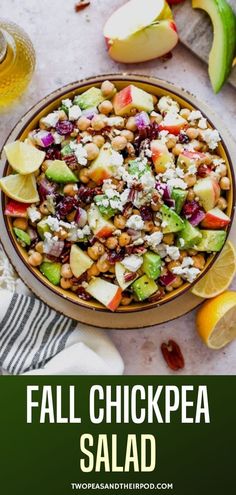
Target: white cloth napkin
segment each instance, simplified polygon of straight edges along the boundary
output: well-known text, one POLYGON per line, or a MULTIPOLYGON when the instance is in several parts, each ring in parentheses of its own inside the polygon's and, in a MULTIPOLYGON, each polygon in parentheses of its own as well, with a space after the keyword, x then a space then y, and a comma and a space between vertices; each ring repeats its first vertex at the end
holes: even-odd
POLYGON ((121 357, 108 336, 103 330, 97 329, 84 324, 78 323, 56 312, 30 294, 23 284, 16 277, 12 268, 4 254, 0 250, 0 367, 11 374, 44 375, 57 375, 61 374, 70 375, 118 375, 123 373, 124 365, 121 357))

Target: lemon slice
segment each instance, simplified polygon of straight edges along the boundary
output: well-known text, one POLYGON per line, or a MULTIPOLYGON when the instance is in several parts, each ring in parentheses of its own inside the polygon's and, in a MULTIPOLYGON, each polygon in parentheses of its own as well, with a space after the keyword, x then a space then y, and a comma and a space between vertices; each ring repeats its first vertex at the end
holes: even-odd
POLYGON ((24 175, 33 173, 38 170, 44 160, 45 156, 45 152, 39 150, 32 145, 19 141, 15 141, 15 142, 7 144, 4 148, 8 161, 12 168, 19 173, 24 175))
POLYGON ((200 336, 207 346, 212 349, 219 349, 223 347, 234 339, 236 338, 236 292, 232 291, 227 291, 214 298, 207 301, 202 305, 197 314, 196 321, 197 329, 200 336))
POLYGON ((211 298, 216 296, 222 293, 228 288, 232 281, 236 272, 236 256, 235 249, 233 245, 230 241, 227 241, 220 255, 212 267, 206 275, 200 279, 200 281, 193 287, 192 292, 195 295, 204 298, 211 298))
POLYGON ((16 174, 14 175, 10 175, 1 179, 0 182, 0 187, 6 195, 10 198, 20 202, 27 203, 34 203, 39 201, 39 196, 37 191, 36 182, 35 176, 33 174, 29 175, 22 175, 16 174))

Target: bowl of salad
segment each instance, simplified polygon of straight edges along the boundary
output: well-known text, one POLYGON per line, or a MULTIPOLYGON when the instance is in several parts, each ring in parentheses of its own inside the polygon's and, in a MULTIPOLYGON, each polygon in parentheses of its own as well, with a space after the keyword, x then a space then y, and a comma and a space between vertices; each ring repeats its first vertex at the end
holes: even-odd
POLYGON ((2 193, 2 209, 7 232, 17 254, 38 281, 58 295, 86 308, 104 311, 129 312, 149 309, 166 303, 187 291, 209 270, 223 247, 232 222, 234 199, 234 176, 229 154, 220 134, 209 119, 188 97, 187 93, 179 94, 173 86, 158 83, 142 76, 112 75, 72 84, 55 92, 33 108, 16 127, 6 143, 2 152, 3 170, 0 186, 2 193))

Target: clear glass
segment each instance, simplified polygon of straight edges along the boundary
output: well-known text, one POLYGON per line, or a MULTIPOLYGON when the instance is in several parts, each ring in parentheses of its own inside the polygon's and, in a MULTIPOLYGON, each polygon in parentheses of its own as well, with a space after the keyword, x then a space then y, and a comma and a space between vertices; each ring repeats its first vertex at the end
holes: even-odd
POLYGON ((23 93, 30 81, 35 67, 35 52, 31 41, 27 34, 18 26, 10 21, 0 19, 0 91, 0 110, 5 109, 18 97, 23 93))

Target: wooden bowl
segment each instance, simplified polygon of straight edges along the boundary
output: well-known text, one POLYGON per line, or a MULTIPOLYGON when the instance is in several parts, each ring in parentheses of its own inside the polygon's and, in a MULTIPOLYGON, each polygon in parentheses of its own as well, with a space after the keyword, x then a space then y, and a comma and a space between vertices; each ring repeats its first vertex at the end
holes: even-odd
MULTIPOLYGON (((57 108, 59 106, 61 99, 72 98, 76 95, 81 93, 93 86, 99 87, 104 80, 108 79, 114 82, 119 90, 131 83, 159 97, 167 94, 177 100, 180 105, 190 109, 199 109, 207 119, 211 127, 215 128, 220 132, 222 140, 219 145, 218 152, 225 161, 228 169, 228 173, 232 186, 227 195, 228 206, 227 213, 230 217, 232 222, 234 210, 235 196, 234 198, 235 183, 234 174, 231 160, 230 139, 226 134, 224 128, 219 119, 216 115, 202 103, 182 89, 178 88, 171 84, 161 80, 150 77, 129 74, 115 74, 111 75, 104 75, 72 83, 59 89, 46 97, 27 112, 17 124, 9 136, 5 144, 18 139, 24 140, 27 136, 29 132, 35 128, 40 118, 57 108)), ((38 284, 45 288, 50 289, 50 291, 65 300, 87 310, 98 311, 104 313, 111 313, 103 306, 94 300, 90 301, 84 301, 71 291, 67 291, 53 285, 41 274, 39 270, 32 267, 28 264, 26 251, 17 242, 12 229, 12 219, 3 215, 5 204, 5 195, 2 193, 1 206, 1 216, 3 216, 4 224, 10 241, 15 251, 15 256, 20 258, 30 273, 30 277, 32 281, 36 278, 38 284)), ((162 300, 155 302, 135 302, 128 306, 122 306, 118 308, 116 313, 123 314, 134 313, 149 310, 166 304, 181 296, 188 291, 194 285, 186 282, 179 288, 165 295, 162 300)), ((207 273, 217 258, 220 253, 216 253, 209 256, 204 269, 194 283, 207 273)), ((3 164, 2 176, 7 175, 10 171, 10 167, 2 151, 1 156, 3 164)), ((231 224, 226 232, 228 236, 231 224)), ((11 261, 16 265, 11 256, 11 261)))

